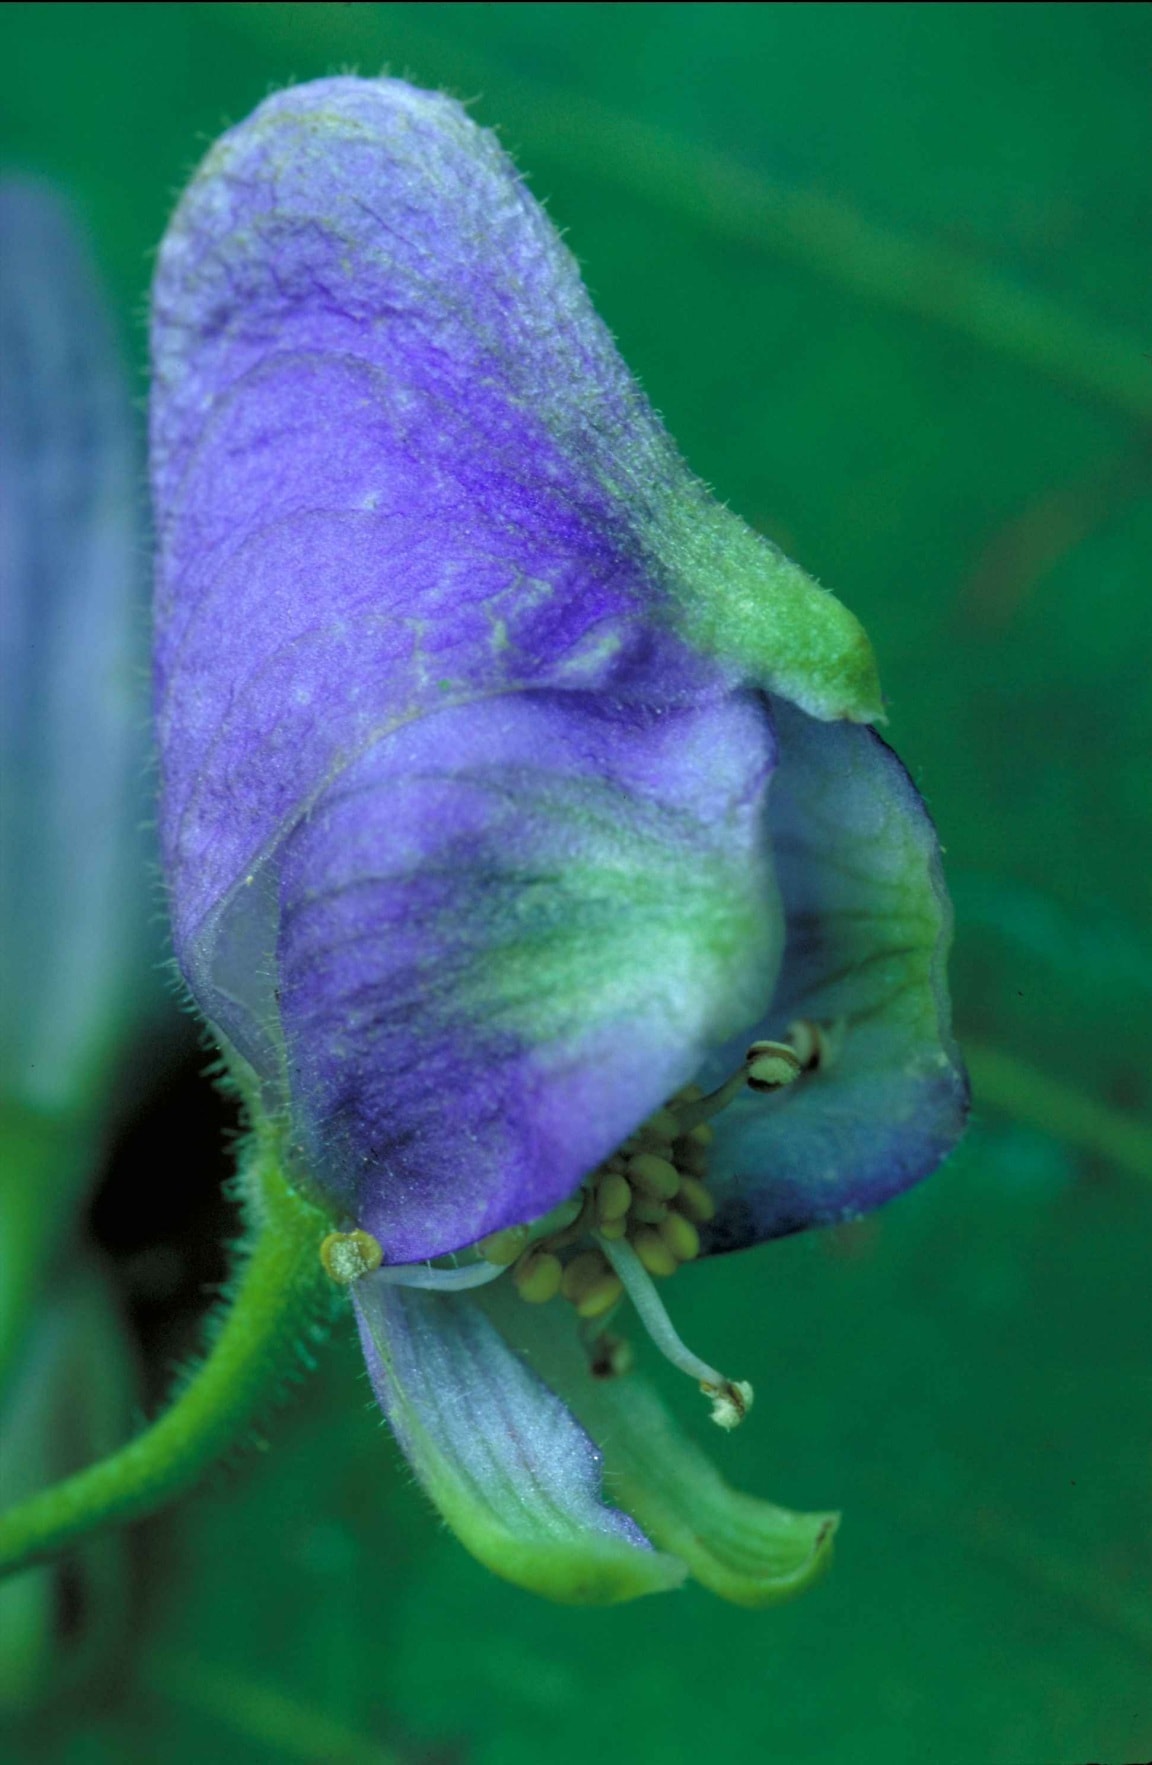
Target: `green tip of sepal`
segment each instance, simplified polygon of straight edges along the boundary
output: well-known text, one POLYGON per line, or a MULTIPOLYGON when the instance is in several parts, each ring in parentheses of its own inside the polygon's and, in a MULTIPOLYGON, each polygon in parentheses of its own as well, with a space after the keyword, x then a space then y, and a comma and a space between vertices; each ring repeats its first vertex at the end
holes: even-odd
POLYGON ((689 643, 736 668, 745 680, 787 699, 816 719, 872 723, 886 720, 876 662, 867 634, 854 614, 796 564, 722 505, 693 497, 680 502, 662 526, 657 548, 670 573, 676 622, 689 643))
POLYGON ((524 1590, 563 1605, 608 1606, 676 1588, 685 1581, 688 1571, 685 1563, 658 1550, 644 1550, 571 1528, 571 1536, 549 1537, 534 1514, 523 1531, 501 1523, 486 1499, 454 1475, 427 1441, 419 1455, 419 1476, 433 1502, 458 1541, 489 1571, 524 1590))
POLYGON ((706 1453, 684 1434, 651 1388, 632 1377, 598 1394, 599 1424, 607 1430, 607 1466, 614 1498, 633 1517, 658 1548, 684 1560, 692 1577, 718 1596, 747 1608, 773 1605, 800 1594, 818 1580, 830 1564, 839 1517, 836 1513, 797 1513, 732 1488, 706 1453))
POLYGON ((681 1558, 696 1581, 724 1600, 749 1608, 768 1607, 792 1598, 813 1585, 830 1566, 839 1515, 834 1513, 797 1513, 734 1489, 708 1464, 707 1475, 700 1473, 671 1500, 661 1494, 658 1483, 622 1478, 613 1493, 660 1548, 681 1558))
MULTIPOLYGON (((839 1517, 836 1513, 796 1513, 732 1488, 705 1451, 686 1435, 651 1386, 633 1372, 612 1380, 595 1379, 589 1374, 587 1357, 567 1319, 544 1308, 531 1308, 535 1315, 525 1320, 527 1308, 494 1285, 483 1292, 483 1307, 603 1448, 604 1484, 613 1502, 632 1517, 660 1554, 660 1563, 674 1562, 717 1596, 744 1607, 765 1607, 792 1598, 811 1586, 829 1566, 839 1517)), ((713 1449, 723 1452, 723 1436, 715 1434, 713 1449)))
POLYGON ((422 1292, 369 1275, 350 1287, 370 1375, 383 1408, 423 1488, 461 1544, 488 1570, 528 1591, 565 1605, 612 1605, 676 1587, 686 1578, 685 1564, 654 1549, 634 1523, 601 1501, 599 1452, 559 1399, 532 1374, 470 1296, 422 1292))

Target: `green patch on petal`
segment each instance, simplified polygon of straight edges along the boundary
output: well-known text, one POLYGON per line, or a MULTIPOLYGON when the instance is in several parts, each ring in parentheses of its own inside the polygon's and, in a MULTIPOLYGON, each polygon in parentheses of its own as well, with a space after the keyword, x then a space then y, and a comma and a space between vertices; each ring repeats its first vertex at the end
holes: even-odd
POLYGON ((869 723, 885 719, 875 658, 866 632, 852 613, 787 557, 725 507, 695 494, 678 500, 662 520, 654 548, 668 574, 678 624, 688 642, 737 669, 744 680, 784 697, 817 719, 869 723))
POLYGON ((583 1421, 601 1431, 606 1444, 606 1472, 615 1498, 661 1548, 684 1559, 693 1578, 728 1602, 751 1607, 773 1605, 800 1593, 818 1579, 830 1562, 838 1515, 794 1512, 730 1487, 707 1455, 681 1431, 651 1388, 631 1375, 605 1385, 593 1385, 587 1409, 583 1401, 575 1406, 583 1421))
POLYGON ((684 1564, 652 1549, 633 1522, 600 1500, 600 1453, 561 1402, 511 1350, 471 1297, 421 1292, 366 1277, 353 1290, 364 1349, 378 1397, 423 1487, 460 1541, 486 1567, 508 1581, 560 1603, 606 1606, 675 1587, 684 1579, 684 1564))
POLYGON ((593 1378, 569 1316, 518 1305, 500 1286, 486 1291, 482 1302, 504 1332, 603 1447, 606 1484, 616 1501, 633 1516, 656 1545, 683 1561, 694 1579, 722 1598, 747 1607, 771 1606, 802 1592, 820 1577, 829 1564, 839 1516, 829 1513, 796 1513, 731 1488, 707 1456, 683 1433, 651 1388, 634 1373, 606 1381, 593 1378))

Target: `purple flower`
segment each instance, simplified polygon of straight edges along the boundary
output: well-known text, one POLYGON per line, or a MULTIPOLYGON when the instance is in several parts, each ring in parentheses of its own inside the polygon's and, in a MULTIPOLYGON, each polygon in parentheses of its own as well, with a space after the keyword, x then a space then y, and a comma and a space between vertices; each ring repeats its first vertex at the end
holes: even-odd
POLYGON ((295 1176, 332 1212, 328 1267, 352 1284, 370 1368, 384 1407, 431 1495, 477 1555, 508 1576, 563 1598, 621 1598, 693 1572, 735 1599, 776 1598, 811 1575, 830 1535, 827 1516, 791 1516, 728 1491, 630 1375, 604 1320, 625 1286, 669 1357, 700 1377, 727 1423, 748 1398, 678 1343, 649 1278, 685 1260, 862 1213, 930 1171, 961 1132, 967 1092, 949 1024, 942 966, 950 923, 933 831, 907 773, 867 726, 881 709, 868 640, 840 604, 712 499, 689 473, 593 313, 571 257, 497 145, 453 101, 394 82, 339 78, 279 93, 216 145, 184 196, 162 248, 154 295, 153 479, 160 541, 155 694, 163 776, 162 833, 178 960, 250 1096, 287 1127, 295 1176), (603 1441, 614 1492, 666 1554, 598 1496, 601 1456, 571 1410, 603 1441), (724 1567, 722 1536, 746 1541, 724 1567))

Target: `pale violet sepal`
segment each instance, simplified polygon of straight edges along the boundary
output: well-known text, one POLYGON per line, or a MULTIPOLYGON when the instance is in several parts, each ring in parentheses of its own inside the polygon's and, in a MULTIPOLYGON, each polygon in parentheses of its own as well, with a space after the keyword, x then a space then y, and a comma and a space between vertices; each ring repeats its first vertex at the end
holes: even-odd
POLYGON ((602 1453, 563 1403, 510 1348, 472 1296, 433 1293, 385 1284, 368 1274, 352 1287, 364 1353, 378 1398, 425 1491, 462 1543, 490 1570, 524 1588, 566 1604, 611 1604, 674 1587, 685 1578, 685 1564, 653 1549, 633 1519, 605 1504, 601 1493, 602 1453))
MULTIPOLYGON (((771 1098, 745 1091, 716 1119, 710 1178, 721 1205, 705 1241, 711 1251, 732 1249, 797 1230, 859 1216, 901 1192, 944 1157, 962 1133, 969 1098, 967 1078, 952 1028, 945 968, 952 932, 952 911, 942 876, 938 839, 920 795, 899 759, 870 729, 818 722, 781 700, 771 704, 781 757, 769 791, 769 830, 788 931, 783 962, 770 1013, 753 1033, 780 1037, 797 1018, 825 1025, 832 1055, 827 1064, 771 1098)), ((704 1080, 723 1075, 744 1051, 739 1040, 718 1053, 704 1080)))
POLYGON ((156 980, 147 956, 150 884, 143 837, 146 754, 144 550, 140 518, 140 475, 127 377, 88 253, 71 214, 50 188, 11 178, 0 185, 0 621, 0 1035, 5 1091, 29 1107, 56 1110, 73 1106, 100 1084, 118 1037, 156 980))

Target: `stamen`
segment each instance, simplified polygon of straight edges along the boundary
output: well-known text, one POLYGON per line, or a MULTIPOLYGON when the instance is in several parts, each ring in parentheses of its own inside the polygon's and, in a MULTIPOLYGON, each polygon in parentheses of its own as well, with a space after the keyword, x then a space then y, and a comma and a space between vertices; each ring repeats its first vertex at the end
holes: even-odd
POLYGON ((746 1058, 745 1078, 748 1086, 755 1091, 771 1092, 793 1083, 802 1071, 803 1063, 792 1046, 788 1043, 773 1041, 758 1041, 749 1048, 746 1058))
POLYGON ((514 1267, 512 1274, 513 1281, 522 1299, 530 1303, 540 1304, 547 1303, 559 1293, 563 1272, 563 1266, 559 1257, 549 1251, 535 1248, 525 1253, 514 1267))
POLYGON ((655 1345, 673 1365, 699 1382, 700 1390, 712 1400, 712 1420, 727 1431, 743 1420, 753 1401, 751 1384, 730 1380, 696 1356, 681 1340, 637 1254, 627 1242, 601 1241, 602 1252, 611 1264, 655 1345))
POLYGON ((785 1032, 786 1040, 793 1048, 804 1070, 810 1072, 826 1069, 834 1063, 845 1029, 845 1020, 825 1026, 811 1020, 799 1019, 789 1024, 785 1032))
POLYGON ((612 1333, 604 1331, 593 1339, 589 1347, 589 1370, 593 1378, 603 1381, 624 1377, 632 1369, 634 1356, 631 1344, 624 1338, 612 1333))
POLYGON ((500 1230, 478 1241, 475 1247, 487 1262, 507 1267, 514 1263, 526 1247, 530 1236, 530 1228, 526 1223, 500 1230))
POLYGON ((719 1088, 678 1109, 681 1133, 686 1134, 692 1129, 718 1114, 741 1093, 746 1084, 746 1067, 742 1064, 719 1088))

